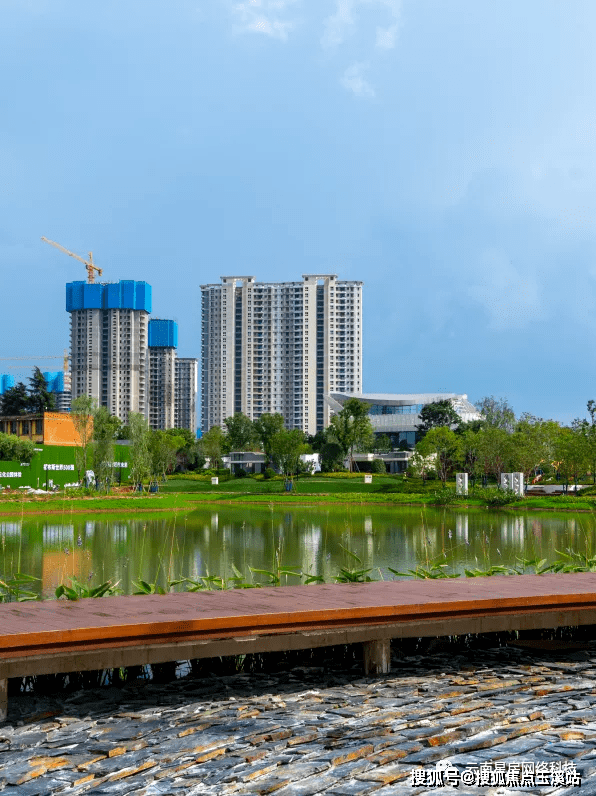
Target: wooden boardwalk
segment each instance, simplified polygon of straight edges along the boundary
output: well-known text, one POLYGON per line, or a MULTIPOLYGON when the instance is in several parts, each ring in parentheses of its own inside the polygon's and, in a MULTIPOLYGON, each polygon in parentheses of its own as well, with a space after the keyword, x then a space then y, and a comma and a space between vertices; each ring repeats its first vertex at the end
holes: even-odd
POLYGON ((365 667, 369 673, 388 671, 390 638, 436 636, 596 624, 596 573, 581 573, 380 582, 361 584, 333 584, 85 599, 77 602, 57 601, 0 604, 0 719, 7 677, 107 668, 226 655, 308 648, 337 644, 365 643, 365 667))

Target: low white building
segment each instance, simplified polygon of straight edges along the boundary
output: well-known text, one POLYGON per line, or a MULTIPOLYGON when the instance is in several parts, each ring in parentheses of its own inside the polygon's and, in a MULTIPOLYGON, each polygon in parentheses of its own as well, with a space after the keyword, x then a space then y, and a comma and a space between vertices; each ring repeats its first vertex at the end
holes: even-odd
POLYGON ((354 398, 370 405, 369 418, 376 435, 384 434, 389 437, 394 449, 405 443, 411 448, 415 445, 417 428, 421 422, 420 413, 424 406, 438 401, 449 400, 452 404, 454 409, 464 422, 483 419, 481 415, 464 394, 442 393, 408 394, 386 394, 329 392, 324 397, 333 413, 340 412, 346 400, 354 398))

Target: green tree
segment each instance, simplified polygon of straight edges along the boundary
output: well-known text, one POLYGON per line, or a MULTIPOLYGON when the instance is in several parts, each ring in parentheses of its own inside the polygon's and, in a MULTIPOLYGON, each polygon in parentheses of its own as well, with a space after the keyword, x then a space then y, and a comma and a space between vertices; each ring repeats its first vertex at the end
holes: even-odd
POLYGON ((130 433, 130 477, 134 484, 141 484, 152 475, 152 462, 149 448, 151 432, 146 419, 142 414, 134 412, 130 412, 128 418, 128 422, 130 433))
POLYGON ((53 411, 56 406, 55 394, 48 390, 48 384, 46 379, 39 367, 35 367, 32 376, 29 380, 29 391, 28 410, 32 413, 41 414, 45 411, 53 411))
POLYGON ((29 411, 29 395, 26 387, 24 383, 20 382, 13 387, 8 389, 0 398, 1 414, 5 416, 13 416, 25 414, 29 411))
POLYGON ((572 479, 577 487, 581 474, 585 473, 590 464, 590 453, 586 437, 581 428, 562 427, 556 440, 554 454, 558 464, 558 469, 567 485, 572 479))
POLYGON ((374 437, 373 428, 369 418, 369 404, 354 398, 350 398, 345 403, 340 411, 331 418, 331 422, 326 431, 328 442, 336 442, 340 447, 344 455, 349 457, 350 471, 353 471, 353 456, 356 449, 362 450, 372 445, 374 437))
POLYGON ((435 460, 435 467, 438 475, 444 486, 448 477, 451 473, 458 458, 461 452, 461 440, 459 436, 449 428, 444 426, 439 426, 428 430, 424 437, 416 446, 416 450, 424 457, 434 456, 435 460))
POLYGON ((225 436, 222 430, 219 426, 212 426, 202 437, 200 441, 204 454, 209 461, 210 468, 220 469, 225 436))
POLYGON ((273 462, 280 472, 286 477, 292 476, 298 472, 300 467, 300 456, 310 450, 306 442, 304 433, 298 429, 287 430, 283 429, 275 434, 271 440, 271 454, 273 462))
POLYGON ((106 486, 111 483, 113 476, 114 450, 114 443, 121 426, 120 420, 110 414, 107 408, 99 405, 93 412, 93 440, 92 444, 93 460, 93 469, 101 484, 106 486))
POLYGON ((273 437, 284 429, 284 420, 282 415, 278 413, 271 414, 269 413, 263 413, 253 424, 256 437, 259 441, 267 458, 268 466, 272 460, 272 452, 271 445, 273 437))
POLYGON ((510 432, 514 430, 516 418, 513 410, 505 398, 496 398, 491 395, 483 398, 474 405, 482 415, 487 426, 493 428, 498 428, 510 432))
POLYGON ((325 472, 335 472, 344 470, 344 452, 341 446, 336 442, 329 441, 323 444, 319 452, 321 455, 321 469, 325 472))
POLYGON ((177 453, 181 445, 184 446, 185 442, 183 437, 175 436, 161 430, 155 430, 151 432, 149 439, 149 452, 151 460, 151 472, 153 477, 165 480, 166 474, 174 471, 177 461, 177 453))
POLYGON ((586 437, 590 461, 590 468, 593 484, 596 484, 596 402, 590 399, 587 403, 587 409, 590 416, 590 423, 584 420, 584 433, 586 437))
POLYGON ((413 476, 421 478, 425 482, 431 472, 435 471, 435 459, 430 448, 425 445, 423 437, 416 445, 412 455, 408 461, 408 472, 413 476))
POLYGON ((468 429, 460 435, 459 428, 456 432, 460 438, 460 463, 464 472, 467 472, 474 484, 476 478, 481 474, 480 451, 480 443, 481 435, 479 431, 468 429))
POLYGON ((227 435, 226 444, 228 451, 244 451, 249 450, 254 447, 256 440, 255 431, 252 420, 241 412, 237 412, 232 416, 225 419, 224 423, 226 427, 227 435))
POLYGON ((391 441, 388 435, 384 434, 375 435, 374 444, 374 451, 378 453, 390 453, 392 449, 391 441))
POLYGON ((478 435, 478 459, 484 476, 492 475, 499 481, 501 473, 505 472, 509 472, 508 468, 512 455, 512 444, 511 435, 505 430, 501 428, 493 426, 489 426, 482 430, 478 435))
POLYGON ((15 435, 11 435, 0 433, 0 460, 7 461, 30 462, 35 454, 35 450, 34 443, 26 439, 21 439, 15 435))
POLYGON ((189 429, 183 428, 173 428, 165 430, 165 434, 175 442, 175 454, 176 460, 175 464, 182 470, 195 470, 203 467, 206 460, 199 442, 196 437, 189 429))
POLYGON ((417 426, 418 436, 422 437, 426 434, 433 428, 458 426, 461 420, 454 408, 452 401, 448 399, 445 399, 427 404, 422 407, 419 415, 421 422, 417 426))
POLYGON ((75 460, 79 479, 83 478, 89 465, 90 455, 93 438, 94 429, 93 424, 93 418, 97 408, 97 403, 94 399, 87 395, 81 395, 72 401, 70 414, 74 426, 79 438, 79 442, 75 448, 75 460))
POLYGON ((554 421, 546 421, 524 412, 516 423, 515 430, 511 436, 511 465, 513 470, 523 472, 526 479, 530 478, 543 463, 551 459, 556 438, 560 429, 559 424, 554 421))

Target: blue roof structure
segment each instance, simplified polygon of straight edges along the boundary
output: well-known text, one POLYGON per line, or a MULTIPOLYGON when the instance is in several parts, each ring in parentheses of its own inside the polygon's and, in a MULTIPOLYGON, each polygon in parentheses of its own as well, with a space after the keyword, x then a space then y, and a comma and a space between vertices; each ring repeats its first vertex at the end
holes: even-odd
POLYGON ((154 319, 150 319, 148 327, 148 343, 149 347, 163 347, 176 348, 178 344, 178 327, 176 322, 172 320, 154 319))
POLYGON ((66 310, 69 312, 88 309, 124 309, 141 310, 151 313, 152 290, 150 285, 144 281, 122 280, 117 283, 94 283, 90 284, 84 281, 71 282, 66 284, 66 310))
POLYGON ((10 374, 0 374, 0 395, 2 395, 8 390, 15 386, 15 378, 10 374))
POLYGON ((43 372, 42 376, 43 375, 46 380, 47 384, 47 389, 51 392, 64 392, 64 375, 63 371, 58 371, 56 372, 43 372))

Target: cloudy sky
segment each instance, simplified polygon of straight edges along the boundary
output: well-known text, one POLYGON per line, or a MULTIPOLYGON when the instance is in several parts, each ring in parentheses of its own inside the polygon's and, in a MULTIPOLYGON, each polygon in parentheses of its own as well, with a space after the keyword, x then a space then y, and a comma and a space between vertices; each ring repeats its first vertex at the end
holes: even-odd
MULTIPOLYGON (((68 344, 68 317, 64 309, 64 283, 85 277, 84 266, 40 241, 42 234, 83 255, 91 249, 107 280, 144 279, 152 285, 154 315, 179 321, 179 355, 200 356, 200 283, 217 282, 222 274, 253 274, 260 280, 299 280, 304 272, 329 273, 364 281, 364 390, 370 392, 466 392, 473 401, 490 394, 507 397, 516 411, 567 420, 585 413, 586 400, 596 397, 593 344, 596 330, 595 187, 596 165, 596 4, 589 0, 308 0, 109 0, 94 4, 72 0, 0 0, 0 357, 59 355, 68 344)), ((24 377, 19 361, 3 359, 0 370, 24 377)), ((59 368, 58 359, 38 363, 59 368)))

